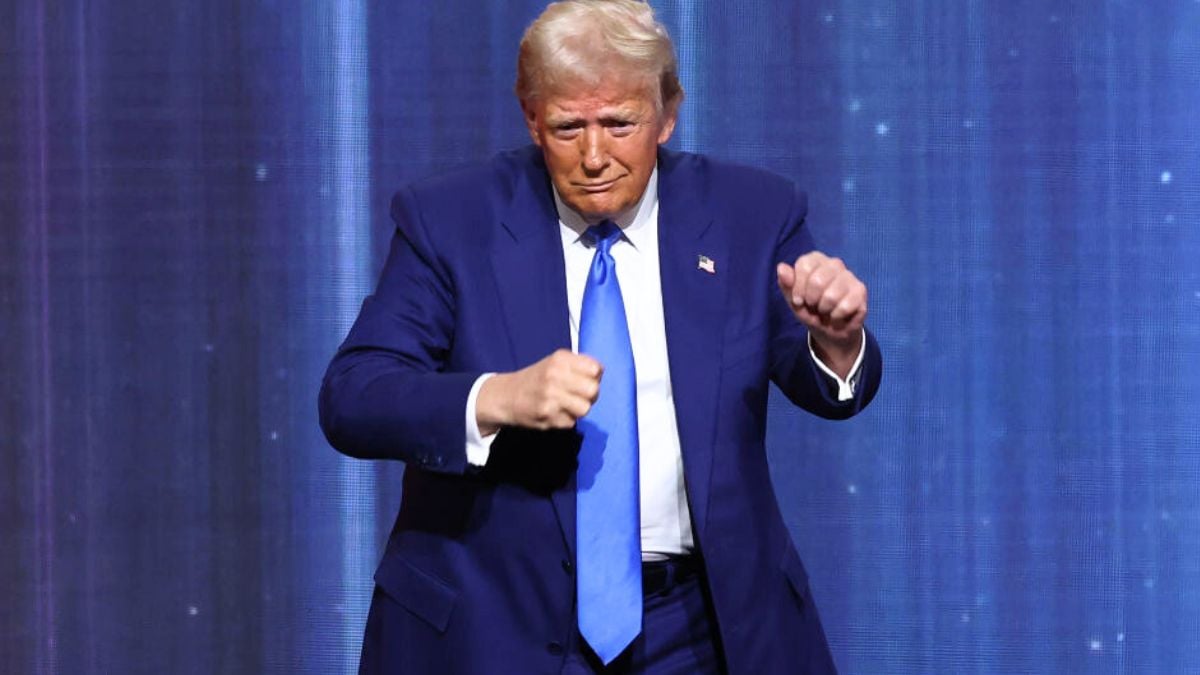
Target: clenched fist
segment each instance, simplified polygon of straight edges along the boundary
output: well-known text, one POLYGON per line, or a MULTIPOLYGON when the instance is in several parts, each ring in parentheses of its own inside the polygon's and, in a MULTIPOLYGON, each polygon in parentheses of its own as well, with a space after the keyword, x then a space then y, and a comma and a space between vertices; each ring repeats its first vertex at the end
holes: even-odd
POLYGON ((778 286, 796 318, 808 328, 817 354, 825 363, 842 377, 847 376, 861 347, 862 329, 867 312, 867 287, 837 258, 831 258, 818 251, 813 251, 798 258, 792 266, 781 262, 777 267, 778 286))
POLYGON ((486 380, 481 387, 476 402, 476 419, 481 435, 486 436, 496 432, 503 426, 516 426, 542 430, 573 427, 576 421, 587 413, 598 397, 603 368, 594 358, 564 349, 559 349, 536 363, 518 371, 498 374, 486 380))

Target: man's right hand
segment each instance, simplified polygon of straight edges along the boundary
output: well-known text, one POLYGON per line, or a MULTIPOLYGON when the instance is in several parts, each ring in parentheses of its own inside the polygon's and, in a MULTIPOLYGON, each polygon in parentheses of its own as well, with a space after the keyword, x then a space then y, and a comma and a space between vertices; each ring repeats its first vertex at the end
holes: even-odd
POLYGON ((603 366, 593 358, 564 349, 559 349, 536 363, 518 371, 498 374, 486 380, 481 386, 476 402, 476 419, 481 435, 487 436, 497 432, 503 426, 516 426, 541 430, 570 428, 589 411, 598 396, 603 366))

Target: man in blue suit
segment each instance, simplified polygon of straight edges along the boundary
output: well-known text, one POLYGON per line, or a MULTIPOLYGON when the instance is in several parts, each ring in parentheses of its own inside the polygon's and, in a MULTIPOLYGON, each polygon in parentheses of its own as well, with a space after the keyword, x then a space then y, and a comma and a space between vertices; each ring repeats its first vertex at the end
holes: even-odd
MULTIPOLYGON (((321 423, 332 445, 349 456, 405 461, 403 502, 379 569, 364 641, 362 673, 556 673, 560 672, 823 673, 835 670, 802 566, 778 510, 763 449, 769 381, 800 407, 825 418, 846 419, 864 408, 878 388, 881 364, 878 346, 864 327, 867 289, 840 261, 815 251, 805 223, 806 199, 786 178, 666 149, 682 97, 671 42, 647 5, 633 0, 569 0, 551 5, 526 33, 519 52, 517 93, 535 145, 503 154, 484 164, 403 187, 391 202, 397 229, 380 281, 328 369, 320 399, 321 423)), ((795 452, 811 451, 797 438, 795 452)))

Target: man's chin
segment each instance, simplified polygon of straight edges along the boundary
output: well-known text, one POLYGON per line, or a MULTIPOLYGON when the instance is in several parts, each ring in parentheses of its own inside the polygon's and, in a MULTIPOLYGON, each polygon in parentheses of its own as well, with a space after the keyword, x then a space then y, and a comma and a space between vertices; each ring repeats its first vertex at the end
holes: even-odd
POLYGON ((577 199, 565 203, 591 223, 613 217, 622 212, 627 206, 621 204, 621 200, 606 197, 598 199, 591 198, 577 199))

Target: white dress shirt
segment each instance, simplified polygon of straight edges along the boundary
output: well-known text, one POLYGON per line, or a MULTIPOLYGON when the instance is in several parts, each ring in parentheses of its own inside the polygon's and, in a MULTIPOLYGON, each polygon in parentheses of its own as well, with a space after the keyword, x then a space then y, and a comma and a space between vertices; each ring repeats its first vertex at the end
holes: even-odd
MULTIPOLYGON (((655 169, 638 204, 612 220, 622 229, 622 237, 611 248, 622 293, 634 360, 637 384, 641 534, 642 557, 645 561, 691 552, 694 546, 670 376, 659 268, 657 173, 655 169)), ((595 247, 585 233, 589 223, 563 203, 555 191, 563 248, 572 350, 578 351, 579 320, 583 295, 595 247)), ((469 394, 466 407, 467 459, 472 465, 485 466, 494 436, 481 437, 475 414, 476 401, 482 384, 492 373, 478 377, 469 394)), ((842 380, 812 353, 817 366, 837 384, 839 401, 853 398, 865 349, 861 349, 848 380, 842 380)))

